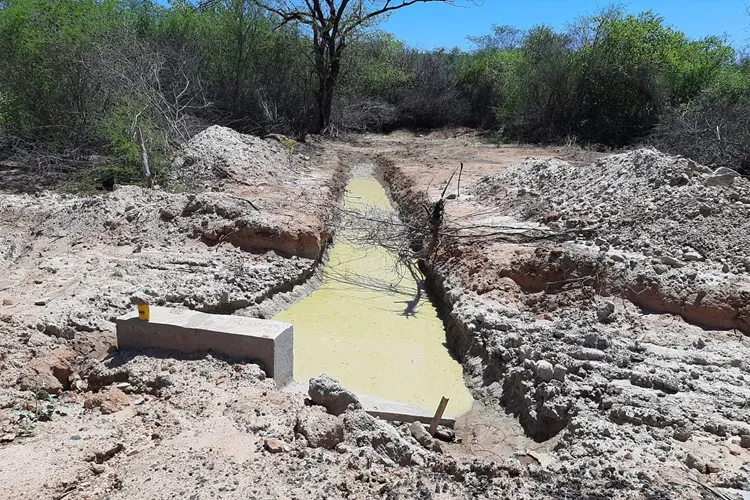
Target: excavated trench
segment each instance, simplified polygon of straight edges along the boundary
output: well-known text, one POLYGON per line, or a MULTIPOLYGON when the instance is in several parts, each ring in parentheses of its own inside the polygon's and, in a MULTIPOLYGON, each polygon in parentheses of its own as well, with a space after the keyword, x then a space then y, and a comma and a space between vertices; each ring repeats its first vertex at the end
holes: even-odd
MULTIPOLYGON (((320 287, 275 317, 295 325, 295 379, 301 382, 323 373, 331 374, 352 390, 432 408, 445 396, 450 399, 447 415, 458 416, 470 410, 473 400, 463 381, 461 365, 446 350, 443 324, 423 285, 415 281, 393 252, 376 243, 366 244, 354 234, 357 230, 345 224, 337 233, 334 244, 329 250, 320 287)), ((386 213, 394 210, 382 186, 372 177, 359 176, 350 180, 343 208, 354 216, 355 224, 359 214, 365 218, 368 210, 377 209, 386 213)))
MULTIPOLYGON (((647 313, 666 313, 680 315, 687 323, 706 328, 720 330, 736 329, 750 335, 750 291, 731 284, 723 287, 694 285, 688 288, 674 288, 625 265, 614 268, 592 254, 570 251, 555 245, 510 245, 516 249, 515 256, 502 263, 487 263, 472 279, 472 289, 481 294, 497 289, 513 289, 516 297, 528 310, 542 315, 570 302, 594 305, 596 297, 619 297, 630 301, 647 313)), ((572 415, 565 413, 551 417, 543 414, 539 398, 528 398, 529 385, 522 380, 522 374, 490 353, 486 342, 459 315, 453 314, 455 293, 448 290, 446 279, 452 267, 462 260, 482 261, 482 253, 458 244, 448 244, 447 248, 441 248, 431 261, 419 262, 426 279, 426 287, 431 293, 445 323, 446 340, 451 353, 463 363, 481 361, 483 372, 480 381, 466 379, 476 397, 481 400, 482 390, 496 382, 502 385, 501 404, 505 411, 516 415, 528 436, 539 442, 553 438, 569 424, 572 415)), ((403 217, 422 221, 422 225, 427 226, 424 207, 430 202, 410 178, 388 161, 381 161, 378 172, 403 217)))

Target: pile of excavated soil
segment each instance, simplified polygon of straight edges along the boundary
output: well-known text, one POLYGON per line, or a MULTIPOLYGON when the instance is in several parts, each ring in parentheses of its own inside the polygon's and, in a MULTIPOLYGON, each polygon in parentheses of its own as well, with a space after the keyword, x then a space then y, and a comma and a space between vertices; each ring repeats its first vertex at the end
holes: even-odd
POLYGON ((729 169, 721 168, 715 171, 684 158, 672 157, 651 149, 642 149, 604 158, 583 166, 575 166, 559 160, 528 160, 498 174, 480 179, 474 186, 472 192, 478 200, 493 205, 522 220, 533 220, 558 229, 588 229, 597 236, 594 244, 606 250, 611 247, 653 256, 667 265, 678 266, 685 262, 710 260, 727 272, 747 272, 750 268, 750 249, 747 244, 747 236, 750 232, 750 182, 729 169))
MULTIPOLYGON (((343 182, 337 163, 322 162, 305 175, 303 184, 312 186, 323 209, 297 199, 285 185, 293 181, 291 166, 299 155, 280 155, 280 145, 218 127, 211 127, 197 136, 178 156, 205 155, 191 165, 217 164, 219 158, 241 158, 230 165, 239 182, 226 177, 219 192, 176 193, 132 187, 118 187, 111 193, 88 198, 47 192, 30 195, 0 194, 0 263, 6 271, 0 277, 0 313, 36 318, 40 329, 53 336, 87 339, 87 332, 113 332, 112 319, 128 308, 130 296, 139 291, 151 296, 154 304, 226 313, 243 309, 247 313, 257 312, 257 306, 307 280, 314 273, 328 239, 332 216, 343 182), (244 178, 263 185, 260 195, 246 198, 232 192, 245 190, 244 178), (295 217, 286 210, 298 202, 309 208, 303 216, 295 217), (279 180, 278 175, 286 172, 287 179, 279 180)), ((180 167, 175 170, 189 173, 189 169, 180 167)))
MULTIPOLYGON (((427 264, 429 279, 447 314, 447 342, 462 361, 465 378, 477 401, 515 416, 524 429, 547 452, 540 469, 529 468, 530 481, 551 480, 550 496, 597 495, 630 498, 654 496, 653 488, 665 481, 672 497, 701 498, 708 492, 731 495, 730 489, 750 491, 750 344, 750 281, 746 267, 750 184, 730 170, 710 170, 683 158, 670 157, 649 149, 599 159, 580 168, 556 159, 530 160, 501 168, 469 185, 458 200, 447 200, 443 241, 427 264)), ((411 218, 420 221, 431 198, 408 157, 394 153, 384 173, 395 199, 411 218)))
MULTIPOLYGON (((126 186, 104 195, 84 197, 48 192, 26 195, 0 193, 0 286, 0 319, 8 324, 0 338, 3 387, 11 389, 17 403, 3 405, 5 416, 14 405, 41 389, 57 392, 62 388, 48 372, 23 383, 24 373, 34 369, 34 360, 59 346, 85 357, 101 358, 114 347, 114 319, 133 308, 132 297, 145 295, 152 304, 226 314, 272 315, 287 301, 296 297, 295 286, 306 284, 317 272, 327 240, 333 209, 313 211, 307 218, 293 221, 273 203, 273 197, 290 197, 269 173, 275 166, 273 158, 264 157, 256 160, 256 179, 269 174, 264 190, 269 194, 261 202, 226 192, 238 184, 225 183, 225 192, 172 193, 126 186)), ((316 186, 317 195, 335 207, 341 181, 338 166, 322 162, 306 181, 316 186)), ((244 137, 248 143, 263 141, 244 137)), ((67 384, 62 389, 75 389, 67 384)))
POLYGON ((154 304, 184 307, 211 312, 229 312, 261 302, 289 284, 303 281, 313 270, 321 249, 312 235, 287 233, 268 215, 255 210, 244 200, 222 194, 173 194, 124 186, 109 195, 87 198, 46 194, 32 197, 9 195, 0 197, 1 221, 5 229, 0 236, 0 260, 6 271, 0 279, 6 314, 29 314, 39 319, 42 328, 50 334, 72 337, 78 332, 112 330, 111 320, 129 306, 129 298, 138 291, 150 295, 154 304))
POLYGON ((280 136, 266 140, 253 136, 240 133, 228 128, 219 126, 211 126, 193 137, 181 151, 176 154, 172 162, 174 181, 191 189, 200 189, 215 190, 221 186, 238 183, 253 186, 295 183, 310 172, 310 157, 299 154, 300 144, 280 136))

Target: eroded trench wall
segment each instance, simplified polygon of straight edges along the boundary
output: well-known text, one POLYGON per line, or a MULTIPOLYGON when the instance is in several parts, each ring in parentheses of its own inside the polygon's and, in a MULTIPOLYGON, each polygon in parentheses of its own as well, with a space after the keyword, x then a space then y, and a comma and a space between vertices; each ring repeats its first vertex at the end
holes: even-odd
MULTIPOLYGON (((455 277, 457 262, 482 255, 465 244, 448 243, 429 261, 420 262, 430 294, 438 307, 446 327, 446 341, 452 353, 463 365, 467 385, 478 399, 490 404, 495 403, 517 416, 529 436, 539 441, 547 440, 568 426, 576 412, 574 396, 561 394, 552 384, 539 384, 549 376, 563 381, 565 374, 585 377, 592 364, 603 360, 606 355, 599 347, 594 334, 590 344, 573 350, 574 361, 565 368, 537 360, 533 351, 543 348, 543 336, 551 334, 530 323, 519 325, 518 318, 506 324, 493 325, 489 330, 475 323, 476 319, 456 309, 463 293, 470 293, 466 283, 459 284, 455 277)), ((675 286, 667 281, 659 281, 626 262, 615 266, 601 260, 593 253, 572 253, 551 241, 534 244, 515 244, 515 257, 499 266, 483 268, 476 276, 481 281, 481 274, 494 274, 497 279, 508 278, 527 299, 543 301, 563 291, 560 284, 573 279, 579 282, 576 299, 592 307, 592 320, 596 321, 596 305, 606 300, 625 300, 641 308, 644 313, 666 313, 679 315, 690 324, 716 330, 737 330, 750 335, 750 293, 739 284, 728 281, 724 286, 708 288, 697 283, 691 286, 675 286)), ((400 210, 403 218, 416 221, 424 227, 429 227, 424 206, 429 206, 429 200, 412 179, 389 161, 381 158, 376 172, 400 210)), ((674 390, 671 384, 655 378, 652 382, 636 380, 635 385, 647 384, 668 393, 674 390)), ((603 400, 603 395, 591 394, 595 400, 603 400)), ((618 370, 617 360, 613 360, 613 370, 618 370)))

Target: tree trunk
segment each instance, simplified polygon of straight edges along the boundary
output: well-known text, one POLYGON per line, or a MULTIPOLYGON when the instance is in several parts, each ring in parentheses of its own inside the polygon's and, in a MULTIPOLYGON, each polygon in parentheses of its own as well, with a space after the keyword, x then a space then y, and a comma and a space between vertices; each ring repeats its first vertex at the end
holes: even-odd
POLYGON ((327 36, 316 42, 316 63, 319 82, 319 86, 317 94, 318 115, 317 132, 322 133, 330 131, 332 108, 335 89, 340 72, 341 64, 342 44, 337 47, 334 38, 327 36))
POLYGON ((319 97, 319 123, 318 121, 319 132, 322 133, 329 131, 335 85, 335 79, 328 75, 321 81, 321 85, 319 97))
POLYGON ((142 172, 146 181, 147 188, 153 188, 153 181, 150 170, 148 153, 142 132, 141 128, 138 124, 137 129, 138 136, 141 155, 141 162, 142 172))

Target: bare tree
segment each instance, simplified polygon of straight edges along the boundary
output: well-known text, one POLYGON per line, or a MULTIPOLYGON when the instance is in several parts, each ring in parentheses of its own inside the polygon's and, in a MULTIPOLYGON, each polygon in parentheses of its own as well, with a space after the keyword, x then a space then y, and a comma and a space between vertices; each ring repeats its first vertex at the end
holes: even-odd
POLYGON ((453 5, 458 1, 476 3, 480 0, 252 0, 259 6, 281 17, 281 26, 291 22, 304 24, 310 28, 312 32, 314 66, 318 82, 316 98, 318 108, 317 125, 318 132, 330 131, 332 106, 335 89, 341 72, 342 56, 350 40, 360 32, 373 24, 377 19, 394 11, 419 3, 435 2, 453 5))

